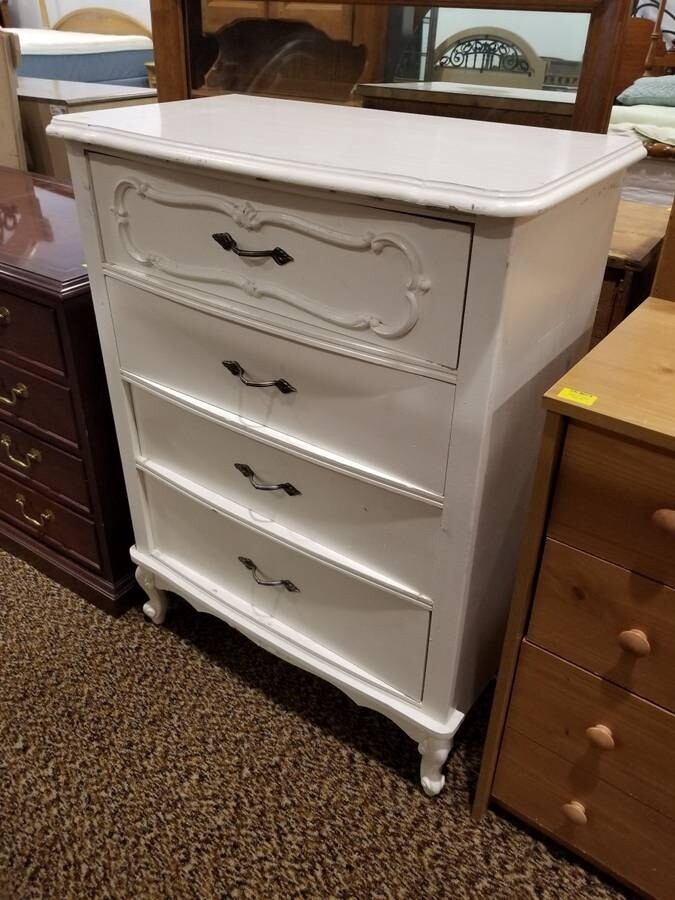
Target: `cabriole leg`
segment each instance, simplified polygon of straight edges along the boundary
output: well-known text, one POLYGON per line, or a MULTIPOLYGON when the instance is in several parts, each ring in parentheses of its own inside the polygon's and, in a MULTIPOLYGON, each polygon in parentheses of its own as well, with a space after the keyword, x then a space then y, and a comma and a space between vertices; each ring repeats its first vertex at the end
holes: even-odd
POLYGON ((136 580, 149 598, 143 606, 143 613, 156 625, 162 624, 165 618, 168 606, 168 597, 165 591, 158 588, 155 582, 155 577, 152 572, 138 565, 135 574, 136 580))
POLYGON ((427 796, 437 796, 445 785, 445 777, 441 771, 446 761, 453 744, 453 738, 442 739, 430 737, 419 743, 418 748, 421 755, 420 776, 422 788, 427 796))

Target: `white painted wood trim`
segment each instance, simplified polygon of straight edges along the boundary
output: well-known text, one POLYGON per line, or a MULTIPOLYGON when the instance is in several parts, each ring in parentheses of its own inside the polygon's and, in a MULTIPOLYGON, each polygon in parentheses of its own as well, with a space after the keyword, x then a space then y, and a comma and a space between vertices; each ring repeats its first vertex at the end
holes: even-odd
POLYGON ((193 101, 147 108, 149 113, 117 116, 114 110, 55 117, 47 130, 50 135, 87 145, 207 169, 326 191, 339 192, 403 202, 415 206, 510 218, 539 214, 646 156, 644 146, 634 138, 576 133, 356 108, 327 106, 286 100, 232 95, 199 100, 199 108, 187 106, 193 101), (285 122, 273 141, 278 156, 264 155, 269 142, 269 121, 285 122), (424 153, 412 153, 410 142, 413 137, 428 154, 427 172, 419 173, 424 153), (352 166, 344 163, 344 131, 352 134, 352 166), (487 179, 484 158, 489 148, 495 160, 487 179), (304 134, 309 144, 305 153, 298 147, 297 134, 304 134), (376 169, 373 148, 377 149, 379 163, 376 169), (383 143, 389 134, 392 144, 384 147, 383 143), (512 164, 503 163, 507 151, 512 164), (224 126, 229 119, 236 127, 224 126))

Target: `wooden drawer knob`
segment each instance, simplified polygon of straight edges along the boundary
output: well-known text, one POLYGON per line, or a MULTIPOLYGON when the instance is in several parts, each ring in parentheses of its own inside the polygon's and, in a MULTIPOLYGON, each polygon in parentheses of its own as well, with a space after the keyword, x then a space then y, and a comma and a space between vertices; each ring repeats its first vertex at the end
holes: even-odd
POLYGON ((598 724, 587 728, 586 734, 590 741, 599 748, 605 750, 610 750, 615 747, 615 743, 611 729, 607 726, 602 724, 598 724))
POLYGON ((675 539, 675 510, 665 508, 656 510, 652 516, 652 522, 654 525, 668 534, 675 539))
POLYGON ((640 657, 648 655, 651 650, 651 645, 644 631, 636 628, 632 628, 621 632, 618 638, 618 642, 622 649, 635 655, 640 657))
POLYGON ((585 806, 579 801, 574 800, 562 805, 562 811, 563 813, 569 821, 576 825, 587 825, 587 818, 585 806))

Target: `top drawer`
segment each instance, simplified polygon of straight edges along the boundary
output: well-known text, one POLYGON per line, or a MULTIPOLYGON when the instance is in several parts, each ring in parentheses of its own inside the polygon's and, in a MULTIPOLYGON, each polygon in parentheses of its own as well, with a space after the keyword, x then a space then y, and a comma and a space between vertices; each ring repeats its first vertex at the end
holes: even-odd
POLYGON ((583 425, 569 424, 548 531, 550 537, 658 581, 675 587, 675 536, 658 527, 653 518, 655 511, 662 509, 675 510, 675 454, 583 425))
POLYGON ((377 345, 388 350, 451 367, 457 366, 472 230, 468 224, 344 204, 328 198, 309 197, 197 175, 186 171, 136 164, 92 154, 91 165, 106 262, 145 274, 151 272, 185 288, 198 288, 275 315, 279 315, 377 345), (235 254, 240 251, 285 251, 278 264, 271 256, 255 257, 235 254))
POLYGON ((52 309, 0 290, 0 355, 12 361, 19 362, 29 360, 48 370, 45 374, 52 372, 63 374, 65 370, 56 317, 52 309))

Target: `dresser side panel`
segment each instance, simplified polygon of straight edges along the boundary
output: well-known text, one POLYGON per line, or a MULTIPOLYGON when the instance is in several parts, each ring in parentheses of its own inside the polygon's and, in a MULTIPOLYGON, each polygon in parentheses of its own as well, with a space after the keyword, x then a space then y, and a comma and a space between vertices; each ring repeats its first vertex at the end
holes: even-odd
POLYGON ((496 671, 543 424, 542 393, 587 350, 619 196, 621 177, 615 176, 537 217, 513 221, 511 235, 495 242, 497 223, 491 219, 477 220, 460 359, 446 487, 446 504, 443 528, 445 544, 437 569, 437 595, 441 598, 433 617, 425 700, 430 714, 443 718, 453 707, 465 713, 496 671), (462 635, 454 654, 447 653, 448 635, 462 635), (496 266, 504 273, 501 291, 488 292, 497 282, 496 266), (493 267, 492 285, 485 273, 493 267))

